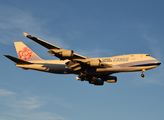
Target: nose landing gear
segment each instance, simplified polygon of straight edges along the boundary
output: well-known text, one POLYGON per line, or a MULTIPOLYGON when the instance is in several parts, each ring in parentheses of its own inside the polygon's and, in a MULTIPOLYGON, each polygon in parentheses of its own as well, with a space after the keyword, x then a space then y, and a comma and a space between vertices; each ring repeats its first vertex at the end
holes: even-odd
POLYGON ((143 69, 142 72, 141 77, 144 78, 145 77, 144 72, 147 70, 143 69))

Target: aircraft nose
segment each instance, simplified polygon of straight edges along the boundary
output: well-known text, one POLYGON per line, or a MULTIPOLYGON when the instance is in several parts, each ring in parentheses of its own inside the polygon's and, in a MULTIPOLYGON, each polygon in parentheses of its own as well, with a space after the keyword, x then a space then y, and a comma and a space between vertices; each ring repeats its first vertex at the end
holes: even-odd
POLYGON ((161 62, 157 60, 157 64, 158 66, 162 63, 161 62))

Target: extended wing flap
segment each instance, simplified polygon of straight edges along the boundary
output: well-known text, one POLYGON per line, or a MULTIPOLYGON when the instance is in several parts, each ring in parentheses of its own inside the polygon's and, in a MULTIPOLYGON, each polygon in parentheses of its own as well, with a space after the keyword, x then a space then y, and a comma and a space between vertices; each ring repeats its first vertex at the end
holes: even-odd
POLYGON ((70 61, 66 63, 67 65, 75 71, 81 70, 82 67, 81 67, 80 63, 78 63, 74 61, 70 60, 70 61))

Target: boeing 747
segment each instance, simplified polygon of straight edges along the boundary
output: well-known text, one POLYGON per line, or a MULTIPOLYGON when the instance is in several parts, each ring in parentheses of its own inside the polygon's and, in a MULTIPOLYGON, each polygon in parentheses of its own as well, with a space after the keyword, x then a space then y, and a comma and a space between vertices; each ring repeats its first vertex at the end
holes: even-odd
POLYGON ((75 79, 82 81, 87 81, 91 84, 98 85, 103 85, 105 81, 106 82, 109 83, 113 83, 117 82, 117 77, 115 76, 111 76, 113 73, 126 72, 142 71, 141 77, 144 77, 144 73, 145 71, 156 67, 160 65, 161 63, 160 61, 154 58, 147 54, 132 54, 116 56, 111 57, 93 58, 88 58, 84 56, 77 54, 72 50, 67 50, 54 45, 35 37, 30 35, 26 33, 24 33, 25 36, 46 48, 49 49, 48 53, 59 58, 59 60, 43 60, 22 42, 14 42, 17 53, 18 54, 18 58, 8 55, 3 55, 5 56, 11 60, 16 63, 16 66, 24 69, 25 70, 31 69, 41 71, 52 73, 63 74, 74 74, 78 75, 75 79))

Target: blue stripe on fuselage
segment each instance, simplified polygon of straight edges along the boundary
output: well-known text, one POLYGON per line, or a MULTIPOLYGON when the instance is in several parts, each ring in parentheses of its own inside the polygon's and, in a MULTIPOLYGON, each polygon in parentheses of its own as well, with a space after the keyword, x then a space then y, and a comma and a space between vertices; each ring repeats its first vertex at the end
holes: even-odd
POLYGON ((152 66, 159 65, 162 63, 160 61, 156 60, 146 60, 144 61, 131 62, 129 63, 120 64, 117 66, 124 67, 138 67, 141 66, 139 67, 144 66, 152 66))
POLYGON ((149 63, 151 64, 147 64, 135 65, 129 67, 133 67, 144 66, 153 66, 158 65, 158 66, 162 63, 149 63))

